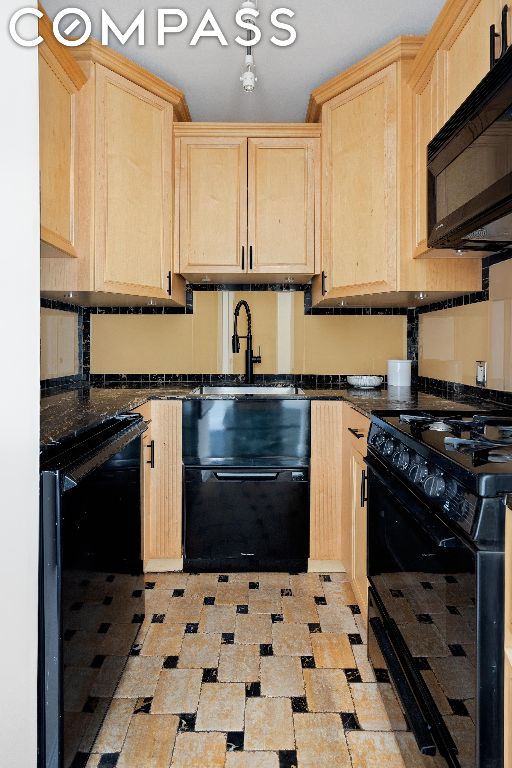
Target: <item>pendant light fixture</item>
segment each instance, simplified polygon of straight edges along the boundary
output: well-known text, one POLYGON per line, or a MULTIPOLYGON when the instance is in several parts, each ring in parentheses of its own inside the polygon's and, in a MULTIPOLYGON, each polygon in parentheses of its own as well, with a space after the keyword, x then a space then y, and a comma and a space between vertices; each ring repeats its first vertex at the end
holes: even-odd
MULTIPOLYGON (((254 60, 252 47, 249 43, 246 49, 245 62, 245 66, 240 79, 243 89, 247 93, 253 93, 258 79, 255 74, 254 69, 254 60)), ((257 0, 242 0, 239 11, 249 10, 253 11, 257 10, 257 0)), ((256 27, 254 16, 248 14, 244 16, 242 12, 242 20, 256 27)), ((247 37, 248 43, 251 39, 251 30, 247 30, 247 37)))

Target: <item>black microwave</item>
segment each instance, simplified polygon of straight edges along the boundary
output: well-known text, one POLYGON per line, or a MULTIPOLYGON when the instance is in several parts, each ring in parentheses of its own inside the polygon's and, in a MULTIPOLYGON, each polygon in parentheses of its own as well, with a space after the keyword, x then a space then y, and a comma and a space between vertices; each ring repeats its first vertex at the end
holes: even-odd
POLYGON ((428 186, 428 246, 436 248, 448 248, 470 253, 474 250, 496 252, 512 245, 512 48, 510 48, 429 144, 427 156, 428 186))

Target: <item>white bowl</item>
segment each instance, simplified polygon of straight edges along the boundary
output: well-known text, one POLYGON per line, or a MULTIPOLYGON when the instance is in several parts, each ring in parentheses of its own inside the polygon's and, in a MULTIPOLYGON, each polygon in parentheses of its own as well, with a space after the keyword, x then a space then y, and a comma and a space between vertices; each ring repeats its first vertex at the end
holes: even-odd
POLYGON ((371 375, 356 375, 354 376, 347 376, 347 381, 350 386, 363 389, 370 389, 375 388, 381 386, 384 380, 383 376, 371 375))

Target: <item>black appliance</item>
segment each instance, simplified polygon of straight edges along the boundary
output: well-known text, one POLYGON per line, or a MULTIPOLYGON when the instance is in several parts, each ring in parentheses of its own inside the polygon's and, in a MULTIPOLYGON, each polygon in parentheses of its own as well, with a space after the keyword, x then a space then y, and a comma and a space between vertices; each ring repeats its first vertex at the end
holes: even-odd
POLYGON ((38 738, 38 768, 64 768, 64 742, 68 728, 72 729, 64 703, 63 677, 66 666, 68 678, 74 669, 79 676, 82 671, 78 660, 74 659, 71 665, 66 658, 66 644, 64 640, 70 630, 62 606, 66 593, 72 594, 76 574, 106 572, 141 573, 140 494, 140 437, 147 428, 141 416, 130 414, 109 419, 102 424, 44 449, 41 455, 40 498, 39 633, 38 669, 39 687, 38 738))
POLYGON ((500 251, 512 244, 512 48, 509 48, 474 91, 428 145, 428 245, 437 248, 448 248, 466 251, 471 256, 473 251, 500 251))
POLYGON ((511 412, 402 414, 373 416, 370 430, 367 461, 368 487, 369 656, 375 670, 386 670, 397 692, 420 751, 453 768, 503 768, 504 525, 507 493, 512 489, 512 416, 511 412))
POLYGON ((184 520, 184 568, 188 571, 306 571, 309 552, 309 472, 310 450, 310 404, 307 400, 259 398, 255 399, 207 399, 184 401, 183 406, 183 458, 185 467, 184 520))

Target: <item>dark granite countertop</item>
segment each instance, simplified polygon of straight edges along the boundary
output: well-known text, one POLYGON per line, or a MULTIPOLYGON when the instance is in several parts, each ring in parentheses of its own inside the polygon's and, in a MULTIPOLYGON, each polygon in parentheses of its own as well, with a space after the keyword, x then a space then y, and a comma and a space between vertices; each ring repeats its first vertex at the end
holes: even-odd
MULTIPOLYGON (((74 436, 105 421, 110 418, 138 407, 150 399, 185 399, 201 397, 221 397, 232 400, 233 395, 211 396, 192 394, 197 385, 191 384, 174 387, 158 385, 141 388, 120 387, 81 387, 44 394, 41 401, 41 420, 40 443, 44 447, 74 436)), ((349 402, 358 410, 369 416, 374 412, 385 411, 424 410, 453 410, 454 406, 461 410, 488 409, 493 405, 471 400, 463 401, 445 399, 411 389, 406 395, 394 393, 384 388, 376 390, 334 389, 304 389, 304 395, 291 396, 299 399, 322 400, 341 400, 349 402)), ((273 399, 277 395, 268 395, 273 399)))

